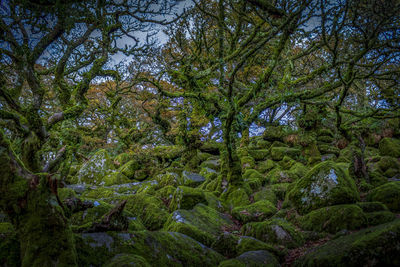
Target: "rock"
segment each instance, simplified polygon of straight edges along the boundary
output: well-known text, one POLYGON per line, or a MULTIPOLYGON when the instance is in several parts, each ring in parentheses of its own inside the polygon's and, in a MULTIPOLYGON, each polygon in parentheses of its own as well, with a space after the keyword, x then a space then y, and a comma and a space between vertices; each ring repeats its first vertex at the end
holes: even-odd
POLYGON ((133 214, 133 216, 140 218, 146 228, 150 230, 157 230, 162 228, 168 217, 167 209, 163 202, 159 198, 149 195, 145 193, 139 193, 134 195, 121 197, 122 200, 127 200, 125 210, 133 214))
POLYGON ((259 191, 253 194, 253 198, 255 202, 259 201, 264 200, 268 201, 275 205, 277 204, 277 199, 276 195, 271 188, 267 187, 266 187, 264 188, 263 188, 259 191))
POLYGON ((129 179, 123 174, 119 172, 114 172, 105 176, 100 180, 103 180, 99 183, 96 184, 98 185, 103 186, 108 186, 122 184, 130 183, 132 181, 129 179))
POLYGON ((254 169, 256 165, 255 166, 255 161, 253 157, 249 156, 244 156, 240 158, 242 169, 254 169))
POLYGON ((269 154, 269 150, 267 149, 249 149, 248 152, 250 156, 254 158, 254 159, 258 161, 265 160, 266 160, 269 154))
POLYGON ((183 171, 182 174, 182 185, 195 187, 203 183, 206 179, 201 175, 196 173, 185 171, 183 171))
POLYGON ((295 229, 293 225, 283 219, 277 218, 276 219, 272 219, 262 222, 254 222, 245 224, 242 228, 241 231, 243 235, 251 236, 265 242, 282 245, 292 248, 300 246, 304 241, 302 234, 295 229))
POLYGON ((271 169, 275 168, 277 164, 273 161, 270 159, 267 160, 259 163, 257 167, 258 167, 258 171, 262 173, 264 173, 271 170, 271 169))
POLYGON ((369 212, 375 212, 384 211, 388 211, 388 208, 381 202, 376 201, 374 202, 358 202, 356 203, 363 211, 368 213, 369 212))
POLYGON ((172 172, 165 172, 167 173, 159 174, 156 177, 156 179, 161 187, 168 186, 175 186, 175 187, 179 185, 179 174, 172 172))
POLYGON ((236 188, 238 189, 233 189, 228 195, 226 201, 228 208, 232 208, 234 207, 246 205, 250 203, 249 196, 245 189, 243 188, 236 188))
POLYGON ((334 239, 319 247, 310 249, 306 254, 295 262, 295 266, 383 266, 400 266, 400 221, 399 219, 392 222, 359 231, 355 233, 334 239))
POLYGON ((193 188, 185 186, 179 186, 175 191, 172 198, 169 208, 172 211, 179 209, 189 209, 193 208, 196 204, 201 203, 207 203, 203 190, 198 188, 193 188))
POLYGON ((383 203, 392 211, 396 211, 396 212, 400 211, 400 184, 399 180, 394 182, 390 182, 380 186, 374 189, 368 193, 367 197, 368 201, 378 201, 383 203))
POLYGON ((218 159, 209 159, 207 160, 202 162, 200 166, 202 168, 206 167, 207 168, 214 169, 212 170, 218 171, 220 168, 220 160, 218 159))
POLYGON ((92 184, 99 184, 102 182, 102 178, 108 174, 115 171, 113 162, 110 158, 106 150, 105 149, 101 149, 94 154, 90 159, 90 160, 85 163, 78 172, 77 176, 79 183, 92 184))
POLYGON ((270 201, 266 200, 261 200, 254 203, 248 205, 242 206, 237 207, 232 210, 232 214, 235 218, 244 223, 255 221, 262 221, 270 217, 276 213, 277 211, 276 207, 270 201))
POLYGON ((217 266, 220 262, 224 260, 224 257, 218 253, 186 235, 174 232, 167 232, 135 231, 122 233, 117 232, 97 233, 87 233, 76 236, 77 244, 78 260, 81 266, 100 266, 117 259, 119 254, 131 255, 135 255, 136 261, 138 256, 142 257, 150 266, 217 266))
POLYGON ((318 164, 309 171, 303 178, 298 180, 293 187, 287 194, 286 199, 292 203, 301 214, 304 214, 312 210, 328 206, 340 204, 347 204, 354 203, 360 199, 354 182, 344 170, 335 163, 331 161, 326 161, 318 164))
POLYGON ((126 163, 132 159, 133 155, 129 153, 122 153, 118 155, 114 158, 114 164, 117 168, 122 166, 126 163))
POLYGON ((384 156, 388 156, 398 158, 400 157, 400 140, 399 140, 392 138, 386 138, 388 137, 384 138, 379 142, 379 150, 381 155, 384 156))
POLYGON ((137 179, 137 177, 135 177, 135 172, 139 170, 141 168, 140 163, 136 160, 130 160, 122 166, 120 167, 119 171, 123 174, 130 179, 137 179))
POLYGON ((136 267, 151 267, 151 265, 142 257, 137 255, 127 254, 118 254, 112 258, 111 261, 105 264, 104 267, 122 267, 120 266, 127 267, 131 267, 129 266, 136 267))
POLYGON ((396 158, 388 156, 384 156, 380 158, 380 159, 376 164, 379 169, 382 173, 384 173, 388 170, 393 169, 395 172, 400 173, 400 162, 396 158))
POLYGON ((280 147, 272 147, 271 150, 271 158, 275 161, 280 161, 285 157, 283 156, 288 156, 294 159, 300 156, 301 150, 297 149, 298 148, 280 147))
POLYGON ((354 204, 348 205, 339 205, 321 208, 313 211, 300 218, 300 226, 305 230, 323 232, 328 232, 334 234, 341 230, 355 230, 367 225, 367 219, 365 215, 360 207, 354 204))
POLYGON ((282 250, 280 249, 275 248, 274 246, 261 241, 253 237, 247 236, 241 236, 238 241, 237 245, 236 250, 239 255, 249 251, 264 250, 266 250, 276 255, 283 256, 282 250))
POLYGON ((282 141, 284 136, 284 134, 282 126, 270 126, 266 128, 262 136, 264 140, 272 142, 275 141, 282 141))
POLYGON ((277 260, 274 256, 273 254, 266 250, 259 250, 255 251, 249 251, 244 253, 237 257, 235 259, 245 264, 245 266, 254 267, 261 266, 276 267, 280 266, 279 262, 277 260))
POLYGON ((211 245, 224 230, 224 228, 229 228, 234 226, 234 224, 228 216, 217 211, 203 204, 198 204, 191 210, 176 210, 170 215, 164 226, 164 230, 178 232, 185 234, 207 245, 211 245))
POLYGON ((185 150, 185 147, 181 146, 174 145, 172 146, 159 146, 155 147, 153 151, 153 155, 162 161, 168 161, 176 159, 180 157, 181 157, 185 150))
POLYGON ((389 222, 390 222, 396 219, 396 215, 393 213, 389 211, 377 211, 373 212, 365 213, 367 220, 369 226, 374 226, 389 222))
POLYGON ((223 232, 225 233, 220 234, 213 243, 212 242, 211 248, 220 253, 226 257, 231 258, 235 256, 236 256, 236 248, 239 238, 235 235, 232 234, 228 232, 223 232))

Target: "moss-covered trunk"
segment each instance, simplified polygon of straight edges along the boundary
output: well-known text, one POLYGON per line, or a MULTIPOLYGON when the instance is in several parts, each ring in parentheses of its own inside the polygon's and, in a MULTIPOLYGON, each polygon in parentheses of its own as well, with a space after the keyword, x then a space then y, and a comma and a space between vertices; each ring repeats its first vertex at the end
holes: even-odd
POLYGON ((38 187, 28 191, 25 206, 21 211, 13 220, 15 225, 20 242, 22 266, 77 266, 76 259, 76 254, 73 236, 72 232, 60 206, 54 194, 52 194, 48 187, 44 176, 38 187))
POLYGON ((59 204, 55 195, 56 187, 46 174, 35 175, 28 171, 12 150, 2 131, 0 131, 0 168, 2 172, 0 176, 0 209, 7 213, 16 230, 20 242, 22 266, 77 266, 75 247, 72 232, 69 227, 68 223, 63 214, 63 210, 59 204))
POLYGON ((240 161, 236 149, 235 139, 232 132, 233 128, 234 112, 232 111, 228 113, 228 114, 223 130, 224 146, 225 150, 223 156, 223 164, 221 164, 221 171, 222 175, 226 176, 226 180, 233 185, 237 185, 241 184, 242 180, 242 171, 240 161))

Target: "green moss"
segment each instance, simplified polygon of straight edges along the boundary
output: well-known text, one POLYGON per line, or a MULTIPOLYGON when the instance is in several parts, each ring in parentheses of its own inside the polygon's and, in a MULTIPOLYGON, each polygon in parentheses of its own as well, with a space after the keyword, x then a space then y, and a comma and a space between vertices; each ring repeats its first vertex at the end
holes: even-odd
POLYGON ((130 267, 128 266, 137 267, 151 267, 151 265, 142 257, 137 255, 125 254, 118 254, 109 262, 104 265, 104 267, 130 267))
POLYGON ((288 192, 288 188, 290 184, 291 183, 281 183, 277 184, 271 185, 271 189, 272 191, 276 196, 279 200, 284 200, 286 195, 287 190, 288 192))
POLYGON ((337 156, 341 155, 340 154, 340 150, 336 147, 329 144, 323 143, 318 143, 318 147, 321 154, 333 154, 337 156))
POLYGON ((282 141, 284 136, 284 132, 282 127, 280 126, 270 126, 266 128, 262 136, 264 140, 271 141, 271 142, 276 141, 282 141))
POLYGON ((204 195, 204 191, 198 188, 193 188, 185 186, 179 186, 174 193, 172 200, 170 204, 170 211, 173 211, 179 209, 189 209, 193 208, 196 204, 201 203, 206 203, 206 199, 204 195))
POLYGON ((140 218, 146 228, 150 230, 156 230, 161 229, 167 219, 168 215, 167 209, 163 202, 158 198, 148 195, 144 193, 139 193, 134 195, 126 197, 122 197, 121 199, 126 199, 127 203, 125 207, 125 210, 130 212, 135 216, 140 218))
POLYGON ((270 217, 276 213, 277 211, 276 207, 272 203, 267 200, 261 200, 254 203, 245 206, 241 206, 237 207, 232 210, 232 214, 235 218, 244 223, 255 221, 262 221, 270 217))
POLYGON ((114 163, 116 166, 117 167, 122 166, 126 163, 132 159, 133 155, 129 153, 122 153, 118 155, 114 158, 114 163))
POLYGON ((119 171, 124 175, 130 179, 135 179, 139 178, 137 176, 139 175, 135 175, 136 171, 137 171, 141 168, 140 163, 136 160, 130 160, 122 166, 120 167, 119 171))
POLYGON ((104 199, 112 198, 116 193, 113 189, 104 187, 97 187, 92 189, 91 189, 84 192, 82 195, 83 198, 89 198, 99 200, 106 200, 104 199))
POLYGON ((399 140, 392 138, 383 138, 379 143, 379 150, 381 155, 384 156, 388 156, 398 158, 400 157, 400 140, 399 140))
POLYGON ((226 257, 230 258, 234 257, 237 253, 236 251, 236 247, 238 243, 239 238, 231 233, 225 232, 218 236, 214 242, 212 243, 211 248, 220 253, 226 257))
POLYGON ((256 165, 255 162, 254 158, 250 156, 245 156, 240 158, 242 169, 254 169, 256 165))
POLYGON ((247 265, 236 259, 229 259, 231 260, 226 260, 221 262, 218 266, 219 267, 246 267, 247 265))
POLYGON ((124 184, 132 182, 132 181, 128 179, 125 175, 119 172, 113 172, 103 177, 100 182, 99 185, 109 186, 114 185, 124 184))
POLYGON ((290 177, 291 177, 297 180, 298 179, 303 177, 304 176, 305 176, 309 169, 306 167, 301 163, 297 162, 298 163, 293 164, 289 170, 290 177))
POLYGON ((260 173, 264 173, 268 171, 269 171, 277 166, 277 164, 275 162, 270 159, 267 160, 262 162, 261 162, 258 164, 257 169, 260 173))
POLYGON ((174 232, 150 231, 136 231, 123 233, 119 232, 93 233, 82 234, 77 245, 79 253, 79 266, 103 266, 105 262, 109 262, 115 257, 120 254, 135 255, 142 257, 151 266, 217 266, 224 258, 223 256, 186 235, 174 232))
POLYGON ((264 139, 260 139, 256 141, 256 147, 260 149, 269 149, 270 145, 271 147, 271 143, 270 141, 262 140, 264 139))
POLYGON ((367 225, 367 220, 365 215, 360 207, 356 205, 337 205, 335 206, 325 207, 312 211, 306 215, 300 218, 300 224, 303 229, 308 230, 323 232, 335 233, 341 230, 355 230, 367 225))
POLYGON ((231 208, 235 207, 240 206, 246 205, 250 203, 248 194, 247 194, 246 190, 242 189, 243 188, 239 188, 237 189, 233 189, 227 196, 226 201, 227 205, 231 208))
POLYGON ((299 156, 300 156, 301 151, 300 150, 296 148, 282 147, 272 147, 271 150, 271 158, 275 161, 280 161, 285 157, 283 156, 288 156, 294 159, 295 159, 299 156))
POLYGON ((241 236, 238 241, 237 245, 236 250, 239 255, 244 253, 248 251, 265 250, 266 250, 280 257, 283 257, 285 253, 283 249, 278 249, 274 246, 261 241, 255 238, 247 236, 241 236))
MULTIPOLYGON (((296 165, 296 161, 291 158, 288 156, 284 156, 282 160, 279 162, 279 166, 280 165, 282 169, 286 170, 291 168, 295 163, 296 165)), ((301 164, 300 162, 299 164, 301 164)))
POLYGON ((202 162, 200 166, 202 168, 209 168, 214 170, 217 171, 220 169, 220 160, 218 159, 209 159, 207 160, 202 162))
POLYGON ((383 172, 387 171, 389 169, 394 169, 400 171, 400 163, 396 158, 389 156, 382 156, 377 164, 377 167, 383 172))
POLYGON ((3 221, 0 225, 0 265, 5 266, 21 266, 20 255, 20 245, 16 235, 16 232, 12 224, 3 221))
POLYGON ((377 211, 368 213, 365 214, 367 219, 368 225, 373 226, 379 225, 385 223, 390 222, 396 219, 396 215, 393 213, 389 211, 377 211))
POLYGON ((283 169, 276 167, 278 168, 275 168, 266 174, 266 181, 270 184, 282 183, 287 182, 292 182, 292 178, 290 177, 290 173, 287 171, 281 170, 283 169))
POLYGON ((330 129, 325 128, 322 128, 318 129, 318 133, 317 131, 318 136, 323 136, 334 137, 334 135, 330 129))
POLYGON ((225 203, 216 196, 216 192, 204 192, 204 196, 207 202, 207 205, 212 208, 218 211, 223 211, 227 208, 226 207, 225 203))
POLYGON ((318 143, 319 142, 330 144, 334 141, 334 138, 330 136, 318 136, 317 139, 318 143))
POLYGON ((253 194, 253 198, 257 203, 257 201, 266 200, 270 202, 275 205, 276 205, 277 201, 277 198, 275 194, 271 188, 269 187, 267 187, 253 194))
POLYGON ((295 227, 288 222, 282 219, 277 218, 275 219, 271 219, 267 221, 261 222, 254 222, 245 224, 242 228, 241 231, 243 235, 251 236, 265 242, 276 244, 284 245, 290 248, 299 247, 304 241, 302 234, 295 229, 295 227))
POLYGON ((378 201, 383 203, 392 211, 400 211, 400 182, 396 181, 397 182, 390 182, 380 186, 372 190, 367 196, 368 201, 378 201))
POLYGON ((198 204, 191 210, 177 210, 172 213, 165 224, 163 229, 166 231, 171 231, 183 233, 199 241, 200 242, 209 246, 216 240, 217 236, 221 234, 224 228, 228 228, 233 226, 233 223, 228 216, 217 211, 203 204, 198 204))
POLYGON ((274 267, 278 267, 280 266, 278 261, 277 260, 269 251, 265 250, 259 250, 255 251, 249 251, 242 254, 235 258, 238 260, 243 263, 247 266, 261 266, 274 267))
POLYGON ((400 263, 400 220, 394 220, 396 221, 359 231, 355 233, 332 240, 317 248, 313 248, 308 251, 305 256, 301 257, 295 262, 295 266, 367 266, 373 264, 375 266, 398 266, 400 263))
POLYGON ((304 214, 312 210, 327 206, 342 204, 353 203, 359 200, 359 195, 354 182, 343 169, 333 162, 331 161, 325 161, 312 168, 303 178, 298 180, 293 187, 287 194, 286 199, 292 203, 300 213, 304 214))
POLYGON ((248 151, 249 155, 255 159, 257 161, 267 160, 266 159, 269 154, 269 150, 267 149, 259 149, 253 150, 255 149, 249 149, 248 151))
POLYGON ((167 161, 175 159, 181 157, 185 150, 185 147, 181 146, 177 146, 176 145, 172 146, 159 146, 155 147, 153 151, 153 155, 160 159, 160 160, 167 161))
POLYGON ((376 202, 357 202, 356 204, 365 212, 369 212, 384 211, 388 211, 388 209, 383 203, 375 201, 376 202))
POLYGON ((63 201, 68 198, 76 198, 77 196, 74 190, 70 188, 59 188, 58 191, 58 195, 60 200, 63 201))
POLYGON ((172 200, 173 196, 174 192, 175 194, 176 189, 174 186, 168 185, 169 186, 165 186, 155 192, 155 196, 164 201, 169 202, 172 200))
POLYGON ((95 184, 99 184, 102 182, 102 178, 108 174, 114 171, 114 165, 109 155, 106 150, 102 149, 98 151, 82 166, 77 175, 79 183, 95 184))

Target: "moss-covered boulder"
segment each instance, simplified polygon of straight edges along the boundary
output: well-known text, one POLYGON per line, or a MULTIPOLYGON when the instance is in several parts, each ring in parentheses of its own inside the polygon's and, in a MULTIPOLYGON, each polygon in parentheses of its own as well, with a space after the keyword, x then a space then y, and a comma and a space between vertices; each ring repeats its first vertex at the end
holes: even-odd
POLYGON ((141 168, 141 164, 136 160, 135 161, 134 159, 129 161, 120 167, 119 171, 123 174, 130 179, 136 179, 139 177, 135 177, 135 173, 141 168))
POLYGON ((275 205, 277 204, 277 197, 273 190, 272 191, 271 187, 264 187, 259 191, 255 192, 252 196, 255 202, 259 201, 264 200, 268 201, 275 205))
POLYGON ((379 143, 379 151, 382 156, 388 156, 398 158, 400 157, 400 140, 392 138, 383 138, 379 143))
POLYGON ((101 179, 108 174, 115 171, 114 165, 112 160, 109 155, 105 149, 98 150, 86 163, 85 162, 77 174, 78 182, 80 183, 93 184, 97 184, 101 183, 101 179))
POLYGON ((261 200, 254 203, 248 205, 242 206, 237 207, 232 210, 232 214, 235 218, 244 223, 250 222, 261 221, 265 220, 273 215, 277 212, 277 210, 274 204, 267 200, 261 200))
POLYGON ((300 246, 304 241, 302 234, 290 223, 283 219, 278 218, 272 219, 262 222, 253 222, 245 224, 242 228, 241 231, 243 235, 251 236, 265 242, 287 246, 288 248, 292 248, 300 246))
POLYGON ((133 216, 140 218, 143 223, 147 229, 152 230, 156 230, 161 229, 168 217, 167 209, 163 202, 159 198, 149 195, 145 193, 140 193, 133 195, 120 198, 128 201, 125 207, 125 210, 133 214, 133 216))
POLYGON ((269 150, 267 149, 249 149, 248 151, 249 155, 255 159, 257 161, 259 161, 266 160, 269 154, 269 150))
POLYGON ((252 266, 256 267, 257 266, 276 267, 280 266, 279 262, 278 261, 273 254, 266 250, 258 250, 256 251, 249 251, 242 254, 235 258, 235 259, 249 267, 252 266))
POLYGON ((272 147, 271 150, 271 158, 275 161, 280 161, 285 157, 283 156, 288 156, 292 158, 292 159, 296 159, 301 154, 301 150, 296 148, 282 147, 272 147))
POLYGON ((179 209, 192 209, 196 204, 201 203, 207 203, 203 190, 198 188, 193 188, 185 186, 178 186, 174 193, 169 207, 171 211, 173 211, 179 209))
POLYGON ((253 237, 247 236, 241 236, 238 240, 236 248, 236 250, 239 255, 244 253, 244 252, 260 250, 266 250, 279 256, 283 256, 284 254, 281 247, 279 250, 278 248, 270 244, 264 242, 253 237))
POLYGON ((226 257, 231 258, 237 255, 236 247, 239 239, 240 238, 235 235, 228 232, 223 232, 225 233, 220 234, 213 243, 212 242, 211 248, 220 253, 226 257))
POLYGON ((242 169, 254 169, 256 165, 254 158, 250 156, 244 156, 240 158, 242 169))
POLYGON ((119 254, 115 256, 112 259, 104 265, 104 267, 132 267, 151 267, 151 265, 142 257, 137 255, 127 254, 119 254))
POLYGON ((393 213, 389 211, 377 211, 373 212, 365 213, 367 220, 369 226, 374 226, 389 222, 390 222, 396 219, 396 215, 393 213))
POLYGON ((198 204, 191 210, 177 210, 172 213, 165 224, 163 229, 166 231, 171 231, 183 233, 195 239, 204 244, 210 246, 225 229, 233 228, 234 224, 228 216, 213 209, 203 204, 198 204))
POLYGON ((220 169, 220 160, 217 158, 213 158, 202 162, 200 166, 202 168, 209 168, 214 170, 217 171, 220 169))
POLYGON ((116 167, 120 167, 122 166, 133 158, 133 155, 129 153, 122 153, 118 155, 114 158, 114 164, 116 167))
POLYGON ((275 141, 282 141, 285 134, 284 133, 282 126, 270 126, 266 128, 262 136, 264 140, 272 142, 275 141))
POLYGON ((277 166, 277 162, 276 164, 273 160, 270 159, 266 159, 268 160, 258 163, 257 168, 257 170, 261 173, 265 173, 271 170, 277 166))
POLYGON ((319 247, 309 249, 306 254, 295 262, 295 266, 400 266, 400 219, 395 221, 370 228, 365 229, 352 234, 334 239, 319 247))
POLYGON ((86 233, 76 236, 78 257, 78 262, 79 266, 102 266, 115 260, 118 254, 132 255, 136 255, 136 261, 138 256, 142 257, 150 266, 216 266, 225 259, 222 255, 207 247, 188 236, 183 234, 174 232, 150 231, 136 231, 134 232, 126 232, 86 233))
POLYGON ((341 230, 352 230, 359 229, 367 225, 367 219, 362 209, 358 206, 354 204, 348 205, 339 205, 321 208, 313 211, 300 218, 300 226, 305 230, 324 232, 335 233, 341 230))
POLYGON ((287 194, 286 199, 292 203, 300 213, 304 214, 312 210, 327 206, 342 204, 354 203, 360 199, 354 181, 349 177, 348 173, 332 161, 327 161, 319 164, 312 168, 306 175, 306 176, 296 182, 294 186, 287 194))
POLYGON ((400 184, 399 180, 394 182, 390 182, 380 186, 370 191, 367 196, 368 201, 378 201, 383 203, 392 211, 396 211, 396 212, 400 211, 400 184))
POLYGON ((97 183, 97 185, 102 186, 109 186, 122 184, 126 184, 131 182, 133 182, 129 179, 123 174, 119 172, 114 172, 109 174, 108 174, 101 179, 101 182, 97 183))
POLYGON ((226 204, 227 204, 229 208, 250 204, 249 196, 247 190, 246 190, 243 188, 238 188, 236 189, 232 189, 231 192, 229 192, 226 198, 226 204))
POLYGON ((185 150, 185 147, 183 146, 174 145, 172 146, 158 146, 153 149, 152 154, 154 156, 158 158, 159 160, 164 161, 170 161, 178 158, 182 156, 185 150))
POLYGON ((195 187, 198 186, 204 182, 205 182, 206 178, 203 176, 197 173, 196 173, 185 171, 182 172, 181 180, 182 180, 181 184, 187 186, 195 187))
POLYGON ((158 183, 159 183, 160 187, 171 186, 175 186, 175 187, 179 185, 179 174, 172 172, 165 172, 167 173, 157 174, 155 178, 158 183))

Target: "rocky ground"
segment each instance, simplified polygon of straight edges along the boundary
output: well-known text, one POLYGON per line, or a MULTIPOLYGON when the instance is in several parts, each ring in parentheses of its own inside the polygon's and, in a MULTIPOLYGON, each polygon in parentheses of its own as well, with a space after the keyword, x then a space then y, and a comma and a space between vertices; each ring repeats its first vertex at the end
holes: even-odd
MULTIPOLYGON (((229 185, 220 174, 221 159, 217 149, 211 145, 200 150, 188 161, 183 163, 180 158, 182 147, 156 147, 147 158, 133 153, 124 153, 113 157, 105 150, 99 150, 88 160, 81 165, 73 166, 63 188, 59 189, 58 194, 74 231, 80 266, 400 266, 400 140, 388 137, 368 140, 364 152, 355 144, 337 145, 330 130, 322 130, 314 136, 301 136, 282 137, 267 133, 262 137, 252 138, 249 146, 238 149, 243 171, 244 184, 237 186, 229 185), (359 165, 360 154, 365 164, 365 173, 359 165)), ((18 266, 19 257, 18 244, 13 228, 5 216, 0 213, 0 265, 5 266, 18 266)))

